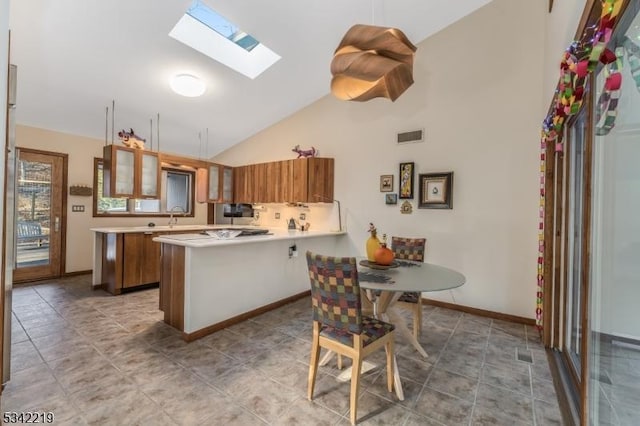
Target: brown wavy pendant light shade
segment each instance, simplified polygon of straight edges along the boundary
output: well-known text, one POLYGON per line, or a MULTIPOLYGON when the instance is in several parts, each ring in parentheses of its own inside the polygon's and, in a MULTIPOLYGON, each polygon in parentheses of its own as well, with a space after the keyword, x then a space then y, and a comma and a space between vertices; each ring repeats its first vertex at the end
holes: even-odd
POLYGON ((366 101, 376 97, 384 97, 394 101, 413 83, 413 58, 417 48, 411 43, 403 32, 398 29, 358 24, 350 28, 343 38, 335 52, 331 65, 331 70, 333 77, 331 83, 331 91, 338 98, 342 100, 366 101))

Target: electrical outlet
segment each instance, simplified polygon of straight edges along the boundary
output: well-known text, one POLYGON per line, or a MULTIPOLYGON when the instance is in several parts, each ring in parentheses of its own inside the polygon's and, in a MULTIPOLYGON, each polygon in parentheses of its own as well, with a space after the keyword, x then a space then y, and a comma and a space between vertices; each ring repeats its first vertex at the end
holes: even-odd
POLYGON ((281 213, 277 212, 275 214, 275 219, 280 219, 280 214, 281 213))
POLYGON ((304 213, 300 213, 299 219, 302 220, 306 220, 306 214, 304 213))

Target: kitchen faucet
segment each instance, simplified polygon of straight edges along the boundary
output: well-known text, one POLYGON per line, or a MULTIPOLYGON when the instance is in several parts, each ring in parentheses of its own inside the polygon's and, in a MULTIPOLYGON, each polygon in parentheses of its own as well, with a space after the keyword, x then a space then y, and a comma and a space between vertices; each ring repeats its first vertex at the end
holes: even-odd
POLYGON ((181 206, 177 205, 170 209, 170 217, 168 225, 171 229, 175 223, 176 225, 177 223, 177 217, 174 217, 174 212, 176 212, 176 209, 180 209, 178 210, 184 215, 182 216, 186 215, 186 211, 181 206))

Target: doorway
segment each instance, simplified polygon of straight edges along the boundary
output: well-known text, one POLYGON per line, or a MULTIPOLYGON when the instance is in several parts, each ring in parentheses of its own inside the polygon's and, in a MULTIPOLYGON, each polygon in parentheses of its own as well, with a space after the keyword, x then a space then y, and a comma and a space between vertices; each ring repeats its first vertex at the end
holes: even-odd
MULTIPOLYGON (((589 244, 591 223, 591 160, 592 154, 591 143, 592 137, 588 128, 591 118, 591 103, 589 97, 585 95, 585 106, 566 126, 562 139, 563 149, 555 153, 555 160, 552 179, 554 203, 550 227, 553 231, 550 241, 551 252, 549 256, 552 260, 549 275, 551 276, 550 285, 546 290, 550 296, 547 306, 552 312, 550 322, 553 328, 547 335, 545 346, 555 349, 554 354, 555 362, 561 372, 564 396, 574 423, 579 423, 581 418, 586 418, 585 413, 587 406, 583 403, 587 390, 585 380, 588 370, 587 352, 588 332, 589 275, 587 270, 590 260, 589 244)), ((588 85, 585 91, 587 95, 593 91, 588 85)))
MULTIPOLYGON (((553 278, 546 283, 545 309, 551 309, 553 320, 545 323, 545 345, 553 349, 551 358, 561 389, 559 395, 562 404, 569 410, 574 424, 587 425, 637 425, 640 414, 640 313, 638 309, 640 264, 640 221, 636 218, 640 205, 640 173, 637 164, 640 154, 640 119, 637 112, 640 107, 640 0, 623 2, 623 13, 606 47, 618 58, 614 64, 598 64, 585 87, 582 108, 564 127, 559 164, 549 175, 554 193, 553 215, 545 216, 545 230, 554 230, 545 235, 545 246, 551 249, 545 264, 545 275, 553 278), (623 84, 616 89, 609 87, 611 75, 616 75, 623 84)), ((581 29, 598 27, 596 21, 601 15, 603 2, 588 2, 584 16, 590 15, 581 29)))
POLYGON ((16 171, 15 222, 16 220, 15 233, 16 237, 14 283, 62 276, 64 262, 66 195, 67 155, 63 154, 27 149, 18 149, 16 171))
POLYGON ((586 159, 586 125, 587 115, 585 107, 579 114, 570 129, 569 166, 569 188, 568 192, 569 216, 568 230, 567 295, 565 302, 565 313, 566 323, 564 349, 578 382, 582 379, 582 358, 583 320, 585 313, 584 297, 586 293, 585 278, 583 274, 585 258, 585 229, 588 225, 588 220, 586 216, 585 193, 590 184, 585 176, 587 167, 585 163, 590 159, 586 159))

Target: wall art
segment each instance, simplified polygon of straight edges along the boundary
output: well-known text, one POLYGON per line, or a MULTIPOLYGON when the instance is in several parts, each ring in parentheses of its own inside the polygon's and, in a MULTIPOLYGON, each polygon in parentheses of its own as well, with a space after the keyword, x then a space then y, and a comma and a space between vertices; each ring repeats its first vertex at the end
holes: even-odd
POLYGON ((446 172, 444 173, 428 173, 419 175, 419 187, 418 208, 452 209, 453 172, 446 172))
POLYGON ((392 175, 381 175, 380 178, 380 192, 392 192, 393 190, 393 184, 394 176, 392 175))
POLYGON ((385 197, 385 203, 389 205, 393 205, 397 204, 397 194, 393 193, 394 194, 386 194, 385 197))
POLYGON ((408 162, 406 163, 400 163, 399 172, 399 199, 413 199, 414 169, 415 166, 413 162, 408 162))

